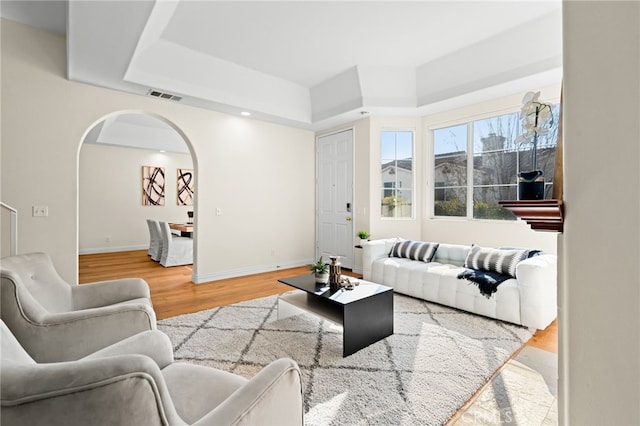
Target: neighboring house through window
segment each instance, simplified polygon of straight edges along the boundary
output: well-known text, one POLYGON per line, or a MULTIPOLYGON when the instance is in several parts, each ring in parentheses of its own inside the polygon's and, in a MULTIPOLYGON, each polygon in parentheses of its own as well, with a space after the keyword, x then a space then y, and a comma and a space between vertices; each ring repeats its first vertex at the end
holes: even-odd
MULTIPOLYGON (((515 216, 497 203, 501 200, 517 200, 517 179, 518 171, 531 170, 532 144, 514 144, 515 138, 523 132, 519 112, 497 116, 433 130, 433 216, 464 217, 479 219, 503 219, 514 220, 515 216)), ((544 172, 545 184, 545 198, 549 198, 552 191, 558 124, 559 105, 553 105, 553 124, 549 132, 539 138, 537 152, 537 165, 544 172)))
POLYGON ((414 195, 413 186, 413 131, 382 131, 381 136, 381 180, 382 184, 381 195, 381 217, 386 218, 413 218, 413 199, 414 195))

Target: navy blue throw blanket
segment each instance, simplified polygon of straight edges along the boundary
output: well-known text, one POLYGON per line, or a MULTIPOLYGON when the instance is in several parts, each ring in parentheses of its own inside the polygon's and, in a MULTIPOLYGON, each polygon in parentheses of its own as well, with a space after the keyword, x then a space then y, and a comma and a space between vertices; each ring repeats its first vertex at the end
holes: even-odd
POLYGON ((465 279, 477 285, 481 294, 488 298, 489 298, 497 291, 499 284, 511 278, 509 275, 505 275, 490 271, 471 269, 466 269, 457 276, 458 279, 465 279))
MULTIPOLYGON (((465 279, 477 285, 481 294, 488 298, 489 298, 497 291, 499 284, 513 277, 495 272, 491 271, 475 269, 466 269, 457 276, 458 279, 465 279)), ((536 256, 542 253, 540 250, 530 250, 525 257, 530 258, 536 256)))

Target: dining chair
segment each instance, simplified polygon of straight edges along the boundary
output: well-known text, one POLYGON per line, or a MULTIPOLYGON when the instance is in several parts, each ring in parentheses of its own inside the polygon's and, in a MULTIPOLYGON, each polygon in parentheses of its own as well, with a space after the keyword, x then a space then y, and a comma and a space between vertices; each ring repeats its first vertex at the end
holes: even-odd
POLYGON ((162 247, 163 243, 162 238, 160 227, 157 221, 149 219, 147 219, 148 229, 149 227, 150 240, 148 254, 152 260, 159 262, 162 254, 162 247))
POLYGON ((161 265, 165 267, 193 264, 193 239, 188 237, 176 236, 171 236, 171 231, 167 222, 160 221, 159 224, 162 237, 162 252, 160 262, 161 265))

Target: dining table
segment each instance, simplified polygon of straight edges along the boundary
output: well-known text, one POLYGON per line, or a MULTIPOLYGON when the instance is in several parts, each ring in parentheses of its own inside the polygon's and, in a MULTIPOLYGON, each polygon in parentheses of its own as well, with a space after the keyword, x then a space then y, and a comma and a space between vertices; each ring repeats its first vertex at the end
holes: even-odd
POLYGON ((182 237, 188 237, 192 238, 193 236, 193 224, 177 223, 169 223, 169 227, 170 229, 180 231, 182 237))

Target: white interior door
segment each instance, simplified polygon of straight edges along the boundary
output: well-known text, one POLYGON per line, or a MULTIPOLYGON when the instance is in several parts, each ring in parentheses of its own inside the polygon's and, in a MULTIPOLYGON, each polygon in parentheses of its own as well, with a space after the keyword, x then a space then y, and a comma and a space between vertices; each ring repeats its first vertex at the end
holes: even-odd
POLYGON ((353 254, 354 250, 352 213, 353 207, 353 129, 319 137, 317 143, 317 249, 317 256, 323 256, 324 260, 328 261, 330 256, 335 255, 340 256, 340 262, 343 268, 353 269, 353 254))

